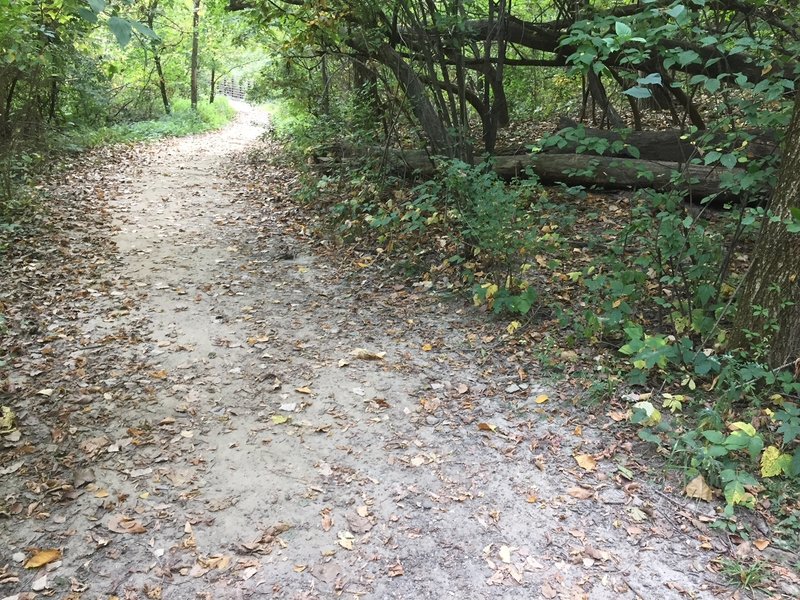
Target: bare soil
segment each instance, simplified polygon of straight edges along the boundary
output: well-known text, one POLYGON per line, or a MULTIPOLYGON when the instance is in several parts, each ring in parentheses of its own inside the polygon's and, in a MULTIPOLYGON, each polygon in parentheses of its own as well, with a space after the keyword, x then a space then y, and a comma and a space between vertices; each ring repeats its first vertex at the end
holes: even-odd
POLYGON ((132 599, 347 598, 488 598, 720 598, 731 594, 710 564, 728 547, 703 529, 714 509, 688 502, 649 482, 628 441, 614 433, 612 418, 575 411, 570 391, 541 379, 528 353, 496 352, 498 327, 461 302, 443 300, 421 288, 380 280, 378 274, 326 258, 330 252, 288 201, 298 176, 287 168, 273 167, 268 182, 230 173, 260 142, 268 116, 244 105, 236 121, 221 132, 100 153, 53 184, 47 244, 12 247, 5 259, 1 297, 9 326, 1 346, 10 356, 1 403, 14 411, 14 430, 3 437, 0 472, 0 598, 132 599), (37 555, 46 565, 25 569, 37 555))

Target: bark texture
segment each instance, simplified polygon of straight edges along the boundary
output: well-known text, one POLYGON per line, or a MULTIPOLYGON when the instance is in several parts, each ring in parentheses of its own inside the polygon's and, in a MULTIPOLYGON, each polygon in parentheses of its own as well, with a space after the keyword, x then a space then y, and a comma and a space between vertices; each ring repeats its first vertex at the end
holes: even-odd
MULTIPOLYGON (((750 343, 746 333, 753 332, 764 335, 767 339, 770 349, 768 361, 772 368, 781 367, 800 357, 800 234, 790 232, 784 222, 766 221, 754 253, 753 262, 743 283, 733 330, 732 346, 746 349, 750 343), (777 323, 777 331, 770 326, 777 323)), ((791 219, 791 208, 800 208, 800 94, 795 99, 793 116, 785 139, 783 157, 770 210, 782 220, 791 219)))

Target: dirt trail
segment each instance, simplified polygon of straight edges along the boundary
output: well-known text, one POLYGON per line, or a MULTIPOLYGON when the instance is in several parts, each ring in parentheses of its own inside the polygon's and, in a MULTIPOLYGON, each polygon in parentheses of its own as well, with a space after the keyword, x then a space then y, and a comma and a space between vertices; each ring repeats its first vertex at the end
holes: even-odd
POLYGON ((316 257, 282 200, 295 183, 292 172, 276 168, 270 185, 275 197, 254 205, 244 182, 226 178, 219 166, 257 141, 267 117, 244 106, 236 122, 221 132, 146 146, 126 161, 81 176, 111 218, 116 252, 111 247, 64 316, 63 336, 43 341, 52 351, 28 350, 50 369, 23 369, 13 377, 22 440, 9 441, 0 488, 7 505, 0 550, 8 578, 0 577, 0 596, 28 592, 38 586, 60 598, 487 598, 717 598, 724 594, 706 563, 716 555, 700 548, 709 542, 691 524, 699 509, 668 498, 640 479, 635 462, 633 484, 616 472, 628 454, 598 420, 577 431, 556 390, 534 384, 535 366, 505 358, 494 362, 474 317, 423 292, 397 286, 376 291, 316 257), (49 463, 38 454, 19 451, 24 443, 52 454, 50 479, 61 477, 55 493, 28 483, 49 463), (62 560, 34 571, 21 568, 35 548, 61 548, 62 560), (53 400, 49 413, 22 407, 23 398, 53 400), (596 472, 577 466, 574 454, 590 454, 599 460, 596 472), (358 348, 386 355, 372 360, 352 354, 358 348), (529 370, 532 382, 518 376, 520 369, 529 370))

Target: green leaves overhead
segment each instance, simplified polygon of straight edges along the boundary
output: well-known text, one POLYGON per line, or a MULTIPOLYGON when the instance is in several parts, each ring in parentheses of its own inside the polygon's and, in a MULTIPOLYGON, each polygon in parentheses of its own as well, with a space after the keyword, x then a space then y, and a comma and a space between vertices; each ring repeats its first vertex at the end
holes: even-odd
POLYGON ((114 35, 120 46, 124 48, 129 43, 132 32, 132 26, 130 21, 119 17, 114 16, 109 18, 108 23, 108 27, 114 35))

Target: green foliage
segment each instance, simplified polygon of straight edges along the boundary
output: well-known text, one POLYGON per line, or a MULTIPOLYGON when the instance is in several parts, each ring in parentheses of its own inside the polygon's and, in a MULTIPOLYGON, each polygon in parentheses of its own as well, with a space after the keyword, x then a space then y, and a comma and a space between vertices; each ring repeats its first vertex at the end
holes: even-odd
POLYGON ((188 99, 175 98, 172 113, 153 120, 125 123, 94 129, 88 128, 65 135, 64 146, 73 149, 89 148, 105 144, 142 141, 174 136, 182 136, 200 133, 220 128, 232 119, 236 113, 224 97, 212 104, 200 103, 196 111, 192 110, 188 99))

